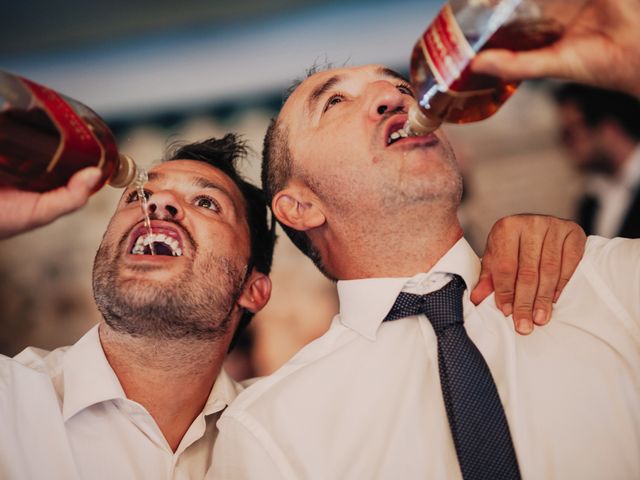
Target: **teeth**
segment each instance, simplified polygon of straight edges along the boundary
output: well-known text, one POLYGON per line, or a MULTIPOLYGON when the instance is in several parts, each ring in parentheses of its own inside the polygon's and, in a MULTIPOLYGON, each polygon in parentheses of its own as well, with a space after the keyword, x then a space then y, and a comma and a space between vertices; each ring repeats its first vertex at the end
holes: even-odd
POLYGON ((400 129, 391 133, 388 139, 388 144, 390 144, 400 139, 401 138, 406 138, 410 136, 408 132, 403 128, 400 128, 400 129))
POLYGON ((131 251, 131 254, 138 255, 145 255, 145 247, 153 243, 162 243, 166 245, 171 249, 172 255, 177 257, 182 256, 182 251, 177 240, 164 234, 153 234, 149 235, 142 235, 138 237, 131 251))

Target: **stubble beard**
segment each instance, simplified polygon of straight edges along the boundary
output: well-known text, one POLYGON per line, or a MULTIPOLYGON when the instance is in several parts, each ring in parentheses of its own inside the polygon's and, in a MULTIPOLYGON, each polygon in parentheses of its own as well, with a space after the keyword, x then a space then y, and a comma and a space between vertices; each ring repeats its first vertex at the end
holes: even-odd
POLYGON ((397 215, 400 210, 414 207, 444 210, 454 215, 461 202, 463 187, 462 177, 453 151, 447 141, 442 139, 442 159, 439 163, 437 172, 426 179, 423 175, 413 176, 408 173, 398 175, 394 174, 378 178, 375 187, 367 176, 350 175, 349 183, 345 184, 342 172, 327 173, 315 178, 309 173, 302 171, 300 176, 315 194, 334 209, 343 218, 348 218, 350 222, 364 219, 368 222, 367 216, 363 214, 361 206, 363 202, 362 192, 370 191, 372 198, 377 198, 375 211, 379 214, 387 212, 391 215, 397 215), (358 192, 357 196, 349 192, 358 192))
MULTIPOLYGON (((142 278, 123 280, 120 276, 118 268, 121 249, 115 249, 103 243, 96 255, 93 272, 93 283, 94 297, 99 310, 108 326, 120 333, 157 340, 217 340, 228 334, 231 322, 231 311, 242 290, 244 273, 230 258, 209 256, 197 270, 204 273, 199 275, 194 271, 194 263, 168 284, 142 278)), ((144 268, 139 268, 140 277, 144 277, 144 268)))

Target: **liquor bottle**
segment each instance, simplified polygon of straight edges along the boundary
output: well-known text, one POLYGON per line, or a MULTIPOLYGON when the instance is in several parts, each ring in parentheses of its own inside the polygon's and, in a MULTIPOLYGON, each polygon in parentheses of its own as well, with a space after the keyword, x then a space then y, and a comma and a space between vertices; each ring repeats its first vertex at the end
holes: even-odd
POLYGON ((519 82, 507 81, 491 76, 472 73, 468 67, 478 51, 491 48, 501 48, 516 51, 532 50, 550 45, 561 37, 567 24, 585 4, 585 0, 450 0, 417 42, 411 55, 410 76, 419 103, 410 109, 406 128, 412 133, 421 134, 436 130, 443 122, 464 123, 479 121, 493 115, 516 90, 519 82))
POLYGON ((72 175, 84 167, 97 166, 104 172, 94 189, 94 193, 107 182, 114 187, 124 187, 136 178, 137 167, 130 157, 118 153, 114 136, 101 118, 89 108, 77 101, 62 95, 46 87, 12 74, 0 71, 0 188, 8 186, 25 190, 44 192, 67 184, 72 175))

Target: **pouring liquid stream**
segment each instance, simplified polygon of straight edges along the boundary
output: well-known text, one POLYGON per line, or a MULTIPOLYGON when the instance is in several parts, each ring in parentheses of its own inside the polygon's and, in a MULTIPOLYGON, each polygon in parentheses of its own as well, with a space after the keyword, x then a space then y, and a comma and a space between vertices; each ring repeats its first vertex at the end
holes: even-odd
MULTIPOLYGON (((140 205, 143 212, 145 225, 147 230, 147 235, 149 238, 152 234, 152 230, 148 210, 148 205, 147 198, 144 191, 144 184, 148 181, 148 177, 146 169, 141 169, 138 174, 136 181, 136 188, 140 205)), ((153 242, 150 241, 148 245, 150 250, 151 255, 155 255, 154 247, 153 242)))

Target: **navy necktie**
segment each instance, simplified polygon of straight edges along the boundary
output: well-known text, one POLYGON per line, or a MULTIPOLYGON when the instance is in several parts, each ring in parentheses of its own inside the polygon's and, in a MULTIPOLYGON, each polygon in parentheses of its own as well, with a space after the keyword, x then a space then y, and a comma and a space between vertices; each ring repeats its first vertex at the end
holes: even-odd
POLYGON ((439 374, 444 401, 460 467, 464 480, 503 480, 520 479, 520 473, 509 429, 501 402, 490 371, 482 355, 467 335, 464 325, 462 296, 466 287, 463 279, 455 274, 452 280, 440 290, 426 295, 417 295, 401 292, 384 321, 394 320, 412 315, 425 314, 432 324, 437 337, 439 374))

